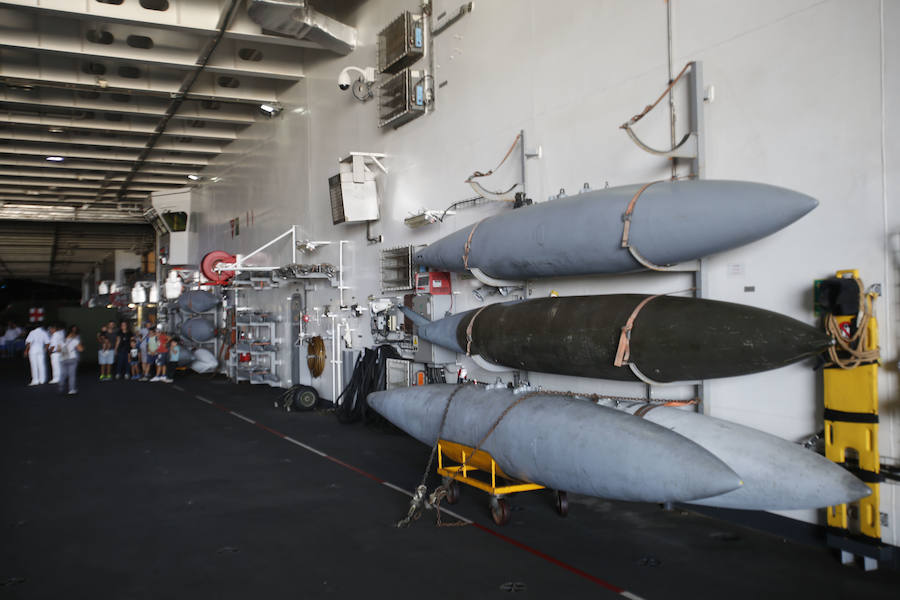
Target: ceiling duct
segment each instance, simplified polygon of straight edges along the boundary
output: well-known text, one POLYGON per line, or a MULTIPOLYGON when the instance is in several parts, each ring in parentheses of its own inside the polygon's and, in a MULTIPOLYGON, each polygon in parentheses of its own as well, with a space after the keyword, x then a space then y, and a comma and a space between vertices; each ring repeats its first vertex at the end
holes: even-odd
POLYGON ((315 11, 305 0, 248 0, 248 13, 251 20, 260 25, 264 33, 284 36, 307 41, 311 43, 343 55, 349 54, 356 47, 357 35, 356 29, 315 11))

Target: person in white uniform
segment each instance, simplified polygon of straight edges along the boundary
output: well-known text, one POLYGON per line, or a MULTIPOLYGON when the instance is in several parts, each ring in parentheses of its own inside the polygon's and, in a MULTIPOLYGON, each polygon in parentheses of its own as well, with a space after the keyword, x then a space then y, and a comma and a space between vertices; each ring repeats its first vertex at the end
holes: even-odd
POLYGON ((78 326, 73 325, 70 328, 63 342, 60 346, 61 364, 61 376, 58 384, 60 393, 67 393, 71 395, 77 394, 76 376, 80 354, 84 351, 79 334, 78 326))
POLYGON ((25 354, 29 359, 31 370, 31 386, 43 384, 47 383, 46 351, 50 341, 49 335, 42 325, 40 325, 30 332, 26 338, 25 354))
POLYGON ((66 338, 64 328, 60 327, 56 324, 49 325, 50 340, 49 345, 51 372, 52 375, 49 383, 54 384, 59 383, 61 372, 61 361, 60 354, 61 348, 66 338))

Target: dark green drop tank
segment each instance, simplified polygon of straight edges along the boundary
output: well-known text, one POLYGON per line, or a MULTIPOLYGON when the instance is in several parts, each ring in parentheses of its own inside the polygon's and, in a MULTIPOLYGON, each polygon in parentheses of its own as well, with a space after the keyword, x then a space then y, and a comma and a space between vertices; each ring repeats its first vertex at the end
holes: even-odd
MULTIPOLYGON (((823 352, 832 342, 824 332, 792 318, 773 312, 740 304, 684 297, 660 296, 649 301, 636 316, 630 338, 630 361, 649 379, 660 382, 686 381, 737 376, 778 368, 823 352)), ((479 354, 492 362, 529 371, 618 380, 632 381, 639 379, 628 366, 616 367, 614 363, 622 327, 646 295, 624 294, 549 298, 488 306, 478 314, 472 327, 470 354, 479 354)), ((456 330, 456 339, 462 349, 468 346, 467 330, 476 310, 463 317, 456 330)))

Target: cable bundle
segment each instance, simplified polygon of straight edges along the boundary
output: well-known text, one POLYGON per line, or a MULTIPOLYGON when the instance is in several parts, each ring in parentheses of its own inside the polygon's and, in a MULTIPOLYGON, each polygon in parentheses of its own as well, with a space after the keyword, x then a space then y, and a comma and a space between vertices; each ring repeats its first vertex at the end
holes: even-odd
POLYGON ((345 424, 356 422, 362 418, 369 422, 377 420, 377 415, 368 409, 366 399, 369 394, 376 391, 384 390, 386 386, 386 358, 401 358, 398 352, 390 345, 381 345, 373 349, 367 348, 361 356, 357 358, 352 377, 345 388, 335 401, 335 412, 340 423, 345 424))

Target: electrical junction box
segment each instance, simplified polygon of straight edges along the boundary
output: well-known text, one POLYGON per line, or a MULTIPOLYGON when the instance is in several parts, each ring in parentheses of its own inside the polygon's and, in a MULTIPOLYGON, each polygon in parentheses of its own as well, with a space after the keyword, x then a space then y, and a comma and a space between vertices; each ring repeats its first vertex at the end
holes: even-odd
POLYGON ((398 359, 388 358, 385 362, 385 380, 386 390, 389 390, 413 386, 413 379, 412 362, 404 359, 398 359))
MULTIPOLYGON (((452 295, 436 295, 427 294, 423 295, 416 295, 411 297, 412 309, 416 312, 432 320, 444 318, 451 307, 452 295)), ((456 362, 456 353, 421 339, 414 335, 413 342, 415 349, 414 361, 422 363, 433 364, 451 364, 456 362)))
POLYGON ((448 272, 432 271, 430 272, 416 273, 416 294, 447 295, 451 294, 451 286, 450 275, 448 272))
POLYGON ((374 172, 366 165, 364 156, 352 155, 339 162, 339 173, 328 180, 333 224, 372 221, 379 219, 378 196, 374 172))

